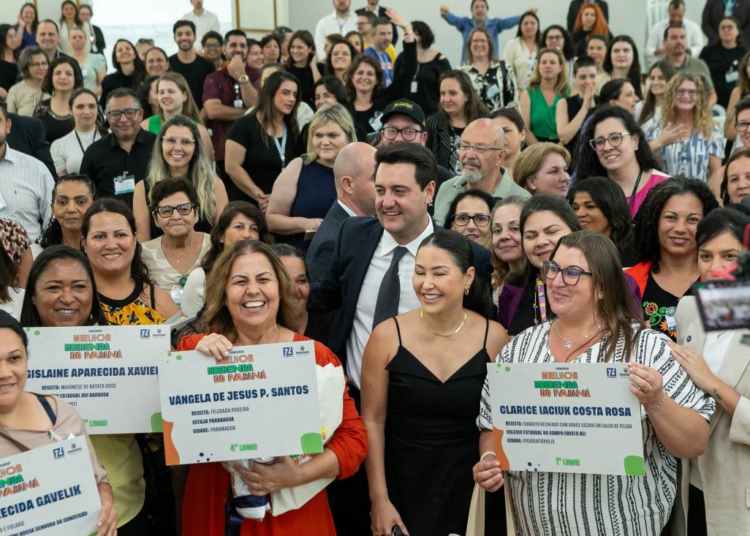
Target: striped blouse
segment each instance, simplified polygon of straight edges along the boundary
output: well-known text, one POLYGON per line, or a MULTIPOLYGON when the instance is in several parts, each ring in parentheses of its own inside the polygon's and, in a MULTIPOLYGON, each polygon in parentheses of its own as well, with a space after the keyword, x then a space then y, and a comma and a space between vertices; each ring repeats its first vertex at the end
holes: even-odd
MULTIPOLYGON (((641 406, 646 477, 511 471, 507 480, 517 532, 523 535, 571 535, 586 534, 609 535, 658 536, 667 522, 676 494, 677 462, 656 436, 654 429, 641 406)), ((662 374, 665 393, 680 405, 693 409, 708 421, 715 409, 715 401, 694 385, 686 373, 675 361, 667 344, 668 338, 654 330, 642 330, 639 335, 632 356, 633 360, 656 369, 662 374)), ((550 323, 546 322, 520 333, 504 349, 500 357, 504 362, 545 363, 555 362, 548 345, 550 323)), ((488 381, 485 381, 478 420, 479 429, 492 430, 488 381)), ((578 358, 574 362, 598 362, 606 336, 578 358)), ((624 339, 620 339, 612 362, 623 362, 624 339)))
MULTIPOLYGON (((689 178, 695 178, 707 181, 710 174, 709 165, 709 156, 715 156, 723 160, 726 140, 722 130, 716 123, 712 123, 709 139, 705 138, 700 132, 694 132, 691 137, 679 142, 663 146, 660 150, 663 171, 670 176, 684 175, 689 178)), ((649 142, 658 138, 664 126, 661 122, 655 122, 645 134, 649 142)))

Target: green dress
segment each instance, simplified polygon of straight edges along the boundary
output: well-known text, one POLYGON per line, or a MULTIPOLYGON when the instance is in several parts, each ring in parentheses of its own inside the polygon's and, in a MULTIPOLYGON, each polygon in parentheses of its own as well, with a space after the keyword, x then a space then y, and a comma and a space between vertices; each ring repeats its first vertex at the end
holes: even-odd
POLYGON ((530 129, 534 136, 541 141, 559 141, 556 124, 556 107, 560 99, 566 97, 560 94, 556 94, 553 103, 549 106, 539 86, 534 86, 526 89, 530 99, 530 129))

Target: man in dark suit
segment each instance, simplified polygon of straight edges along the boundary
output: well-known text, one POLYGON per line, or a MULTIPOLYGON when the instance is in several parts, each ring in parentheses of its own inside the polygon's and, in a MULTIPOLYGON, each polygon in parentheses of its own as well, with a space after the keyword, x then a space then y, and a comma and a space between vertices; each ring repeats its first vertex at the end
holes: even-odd
MULTIPOLYGON (((379 5, 379 0, 367 0, 367 5, 363 8, 357 9, 355 13, 361 15, 368 11, 373 13, 377 18, 388 18, 386 11, 390 9, 379 5)), ((398 41, 397 25, 391 23, 393 33, 392 36, 392 45, 395 47, 398 41)))
MULTIPOLYGON (((419 143, 396 143, 379 148, 375 156, 375 210, 377 218, 348 218, 343 221, 330 265, 323 279, 313 287, 308 303, 311 314, 323 314, 338 309, 327 346, 338 355, 349 379, 349 391, 359 408, 360 371, 364 349, 372 331, 379 320, 421 307, 412 285, 412 278, 417 250, 421 242, 437 228, 428 214, 427 208, 435 193, 436 160, 433 154, 419 143)), ((355 536, 371 534, 367 483, 364 466, 357 474, 343 481, 335 481, 327 489, 337 533, 355 536)), ((489 282, 491 271, 489 251, 471 242, 477 276, 489 282)))
POLYGON ((11 122, 11 129, 6 141, 11 148, 39 160, 49 169, 52 176, 56 178, 57 174, 50 151, 50 144, 46 139, 46 135, 44 126, 40 119, 30 117, 22 116, 12 113, 8 113, 8 118, 11 122))
POLYGON ((358 216, 371 216, 375 215, 374 162, 375 148, 368 144, 356 141, 344 147, 337 157, 333 168, 337 195, 337 200, 329 210, 311 242, 306 255, 311 284, 322 279, 329 266, 342 223, 346 218, 358 216))
POLYGON ((571 35, 574 31, 574 26, 579 10, 584 3, 596 3, 602 11, 605 19, 609 22, 608 6, 606 1, 602 0, 572 0, 570 4, 567 19, 567 28, 571 35))

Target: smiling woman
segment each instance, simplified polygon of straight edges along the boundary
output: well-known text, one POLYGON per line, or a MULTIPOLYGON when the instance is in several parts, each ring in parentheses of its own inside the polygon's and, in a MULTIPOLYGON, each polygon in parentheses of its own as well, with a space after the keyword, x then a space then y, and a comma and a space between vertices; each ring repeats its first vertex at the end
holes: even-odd
POLYGON ((290 163, 279 176, 275 183, 267 213, 268 224, 271 231, 283 235, 291 235, 292 245, 306 251, 310 241, 304 234, 309 231, 315 232, 330 208, 337 198, 333 170, 333 165, 340 151, 348 144, 356 140, 355 128, 349 112, 340 104, 327 104, 318 109, 310 124, 306 158, 297 158, 290 163))

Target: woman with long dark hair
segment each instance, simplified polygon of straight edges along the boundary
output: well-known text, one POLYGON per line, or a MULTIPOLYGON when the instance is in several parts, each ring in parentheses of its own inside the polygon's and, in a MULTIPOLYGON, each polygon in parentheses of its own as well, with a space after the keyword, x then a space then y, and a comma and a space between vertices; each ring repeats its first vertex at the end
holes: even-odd
POLYGON ((0 98, 5 98, 10 87, 15 84, 18 74, 18 69, 17 65, 19 56, 19 52, 20 40, 15 29, 9 24, 0 24, 0 98))
POLYGON ((644 134, 630 112, 618 106, 602 105, 592 116, 581 136, 581 150, 576 172, 579 180, 586 180, 587 177, 606 176, 615 181, 623 189, 632 217, 637 213, 647 194, 655 185, 668 179, 668 175, 660 172, 658 163, 649 146, 644 134))
POLYGON ((476 92, 468 75, 460 70, 451 70, 443 73, 440 78, 440 103, 438 112, 426 118, 425 126, 428 133, 426 147, 432 151, 436 158, 438 164, 455 173, 459 172, 458 149, 462 133, 468 124, 477 119, 487 117, 488 113, 476 92))
POLYGON ((564 56, 569 77, 569 83, 573 84, 574 61, 576 60, 575 48, 572 36, 565 28, 557 24, 553 24, 545 29, 542 35, 542 43, 545 48, 551 48, 559 50, 564 56))
POLYGON ((106 103, 108 94, 115 89, 120 88, 130 88, 137 92, 141 84, 147 76, 146 68, 132 43, 125 39, 119 39, 115 44, 112 54, 111 60, 116 72, 109 74, 101 82, 102 90, 100 102, 106 103))
POLYGON ((657 185, 650 193, 635 218, 635 234, 638 238, 636 245, 638 264, 625 271, 636 280, 641 291, 643 315, 651 328, 662 332, 674 340, 677 332, 676 313, 677 302, 699 278, 695 236, 698 223, 711 211, 718 206, 715 196, 702 180, 675 177, 657 185))
POLYGON ((60 48, 63 53, 68 55, 72 55, 73 50, 70 43, 70 36, 71 32, 74 28, 79 30, 84 33, 85 37, 86 50, 90 52, 91 48, 92 38, 94 34, 93 30, 90 24, 83 22, 79 16, 79 11, 78 6, 74 0, 65 0, 61 6, 61 16, 59 20, 59 32, 60 48))
POLYGON ((372 505, 373 534, 389 534, 396 524, 404 534, 438 534, 461 533, 465 530, 473 484, 468 472, 477 459, 476 409, 489 362, 509 342, 508 334, 502 326, 489 320, 491 302, 486 286, 477 279, 471 263, 473 256, 469 241, 455 231, 439 230, 423 240, 417 252, 412 285, 422 307, 383 322, 374 329, 364 352, 362 368, 362 413, 368 433, 369 451, 365 462, 372 505), (424 493, 426 489, 443 489, 440 494, 424 493))
POLYGON ((521 15, 518 25, 518 30, 515 38, 511 39, 505 47, 502 58, 515 74, 517 86, 519 93, 526 89, 533 74, 539 50, 543 45, 539 19, 535 12, 527 11, 521 15))
POLYGON ((313 93, 313 88, 316 81, 321 78, 321 73, 325 71, 325 66, 317 60, 317 52, 315 48, 315 43, 312 34, 306 30, 297 30, 292 36, 289 45, 289 60, 284 64, 287 71, 298 79, 300 86, 301 101, 306 103, 312 107, 314 102, 313 93))
POLYGON ((732 89, 727 109, 727 114, 725 124, 725 135, 728 141, 735 141, 737 137, 735 110, 738 103, 750 94, 750 50, 742 58, 737 69, 737 79, 736 86, 732 89))
POLYGON ((604 73, 598 76, 596 90, 600 91, 603 85, 607 82, 614 79, 626 79, 630 81, 639 100, 643 100, 643 94, 641 78, 641 70, 638 50, 632 38, 626 35, 620 35, 610 41, 603 64, 604 73))
POLYGON ((667 60, 662 60, 652 65, 647 74, 647 85, 645 99, 636 105, 636 115, 638 119, 638 123, 645 132, 655 123, 660 121, 662 108, 667 84, 677 72, 675 68, 667 60))
MULTIPOLYGON (((353 59, 358 53, 350 42, 342 38, 341 40, 335 40, 331 47, 330 53, 326 55, 325 66, 325 76, 333 76, 339 79, 343 83, 345 79, 344 75, 351 65, 353 59)), ((316 84, 320 79, 316 79, 316 84)))
POLYGON ((36 34, 39 22, 38 14, 35 3, 29 2, 23 4, 20 10, 17 23, 14 27, 18 34, 18 37, 21 41, 20 50, 30 46, 36 46, 36 34))
POLYGON ((274 182, 286 165, 299 155, 298 144, 299 128, 296 117, 300 99, 299 84, 295 76, 285 72, 279 71, 270 75, 261 88, 257 104, 251 113, 236 120, 228 133, 225 156, 225 170, 234 183, 230 188, 229 198, 255 202, 264 213, 269 204, 274 182))
POLYGON ((51 98, 41 100, 35 110, 33 116, 41 120, 45 128, 46 140, 50 144, 75 130, 75 120, 71 111, 70 100, 73 92, 83 86, 83 82, 78 64, 74 59, 67 56, 63 56, 52 61, 48 69, 42 84, 42 92, 51 98))
POLYGON ((59 178, 55 184, 52 194, 52 218, 43 232, 38 245, 33 243, 32 248, 35 258, 45 248, 56 245, 66 245, 78 249, 82 248, 82 226, 85 213, 94 202, 96 189, 93 183, 86 175, 76 174, 70 174, 59 178))

